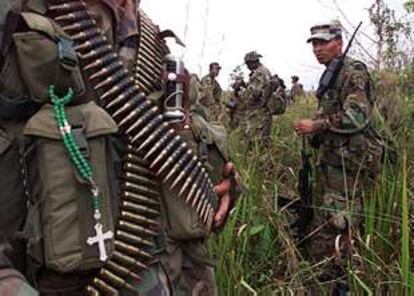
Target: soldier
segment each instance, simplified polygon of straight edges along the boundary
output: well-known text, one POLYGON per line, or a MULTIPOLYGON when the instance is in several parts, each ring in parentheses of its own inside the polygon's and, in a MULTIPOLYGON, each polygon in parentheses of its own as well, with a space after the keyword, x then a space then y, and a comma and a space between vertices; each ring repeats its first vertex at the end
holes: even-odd
POLYGON ((222 112, 222 108, 220 99, 222 94, 222 89, 219 83, 216 79, 218 77, 221 67, 218 62, 214 62, 209 64, 209 74, 203 77, 201 81, 203 88, 203 93, 204 95, 201 102, 208 110, 209 121, 218 121, 221 113, 222 112))
POLYGON ((290 96, 292 101, 295 101, 295 99, 304 95, 304 91, 303 86, 300 82, 299 84, 299 77, 295 75, 291 77, 291 82, 292 84, 290 96))
MULTIPOLYGON (((312 262, 319 262, 321 269, 318 275, 320 280, 327 283, 335 293, 342 293, 347 290, 346 279, 346 261, 352 259, 352 241, 361 226, 363 212, 362 208, 364 199, 371 191, 379 171, 381 154, 382 149, 378 140, 371 136, 371 117, 374 100, 372 89, 372 83, 366 65, 359 61, 345 57, 343 64, 336 76, 333 84, 324 89, 322 83, 317 90, 318 104, 318 110, 316 116, 312 119, 302 119, 294 123, 294 129, 300 135, 308 135, 312 136, 311 144, 318 150, 317 163, 321 193, 314 202, 315 212, 310 232, 310 237, 307 243, 307 249, 312 262)), ((324 74, 327 78, 331 73, 325 73, 331 71, 330 64, 342 58, 343 52, 342 30, 340 24, 336 21, 329 23, 315 26, 311 28, 311 35, 307 42, 312 44, 314 54, 319 63, 327 67, 324 74)), ((320 291, 314 294, 319 295, 320 291)))
POLYGON ((242 109, 244 105, 242 101, 243 92, 244 92, 247 86, 242 76, 239 75, 235 78, 233 84, 230 86, 234 89, 231 97, 229 101, 226 105, 226 110, 229 115, 230 119, 230 128, 234 129, 238 127, 241 119, 243 115, 243 111, 242 109))
POLYGON ((0 104, 0 179, 0 229, 12 243, 15 253, 11 258, 12 264, 26 275, 42 295, 114 295, 119 292, 124 295, 165 295, 182 291, 190 295, 201 291, 214 296, 215 290, 211 265, 206 263, 204 241, 209 232, 223 225, 232 204, 229 193, 234 184, 235 171, 226 154, 225 135, 221 127, 210 127, 206 120, 196 116, 183 116, 183 99, 187 94, 187 76, 181 67, 170 69, 171 64, 165 57, 169 51, 162 38, 176 36, 170 31, 160 31, 137 6, 138 0, 73 1, 47 0, 3 1, 6 13, 0 14, 0 29, 7 28, 1 41, 0 104), (196 121, 198 128, 190 129, 196 121))
POLYGON ((272 124, 272 116, 268 108, 269 97, 270 95, 267 90, 271 76, 270 71, 265 66, 261 64, 260 59, 262 56, 255 51, 245 54, 244 60, 248 68, 251 72, 249 75, 249 79, 246 91, 243 93, 245 104, 246 104, 244 118, 246 126, 246 136, 251 141, 256 141, 265 145, 269 144, 272 124))

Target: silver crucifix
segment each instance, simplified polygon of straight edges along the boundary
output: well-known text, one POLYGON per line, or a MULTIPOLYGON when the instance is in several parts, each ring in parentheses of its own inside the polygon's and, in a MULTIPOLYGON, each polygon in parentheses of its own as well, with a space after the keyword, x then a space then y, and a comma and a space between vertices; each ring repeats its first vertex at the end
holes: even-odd
POLYGON ((108 231, 105 233, 103 233, 103 226, 101 223, 97 223, 94 227, 96 232, 96 236, 87 238, 87 244, 92 245, 96 243, 98 244, 99 252, 101 261, 106 261, 108 258, 106 251, 105 244, 105 240, 112 239, 113 235, 112 231, 108 231))

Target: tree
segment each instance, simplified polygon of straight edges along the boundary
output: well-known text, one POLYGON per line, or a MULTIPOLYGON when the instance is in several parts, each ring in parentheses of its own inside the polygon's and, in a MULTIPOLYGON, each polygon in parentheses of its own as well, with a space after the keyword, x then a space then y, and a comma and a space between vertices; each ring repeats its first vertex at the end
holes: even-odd
MULTIPOLYGON (((409 22, 403 18, 397 19, 394 10, 390 9, 384 0, 375 0, 375 1, 368 10, 371 23, 373 24, 376 37, 376 63, 375 68, 378 70, 385 68, 392 69, 399 69, 411 61, 413 53, 411 50, 412 49, 412 45, 410 41, 412 36, 411 26, 409 22)), ((414 7, 414 0, 410 0, 405 3, 405 8, 409 13, 414 7)))

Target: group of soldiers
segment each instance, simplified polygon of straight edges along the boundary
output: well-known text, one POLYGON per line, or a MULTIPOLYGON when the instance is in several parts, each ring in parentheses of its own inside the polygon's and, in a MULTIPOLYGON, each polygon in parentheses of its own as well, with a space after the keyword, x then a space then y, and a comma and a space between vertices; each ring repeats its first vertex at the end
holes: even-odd
MULTIPOLYGON (((220 69, 219 63, 211 63, 209 74, 200 81, 188 72, 180 60, 172 56, 164 40, 171 37, 180 42, 171 30, 160 31, 139 7, 139 1, 89 0, 82 1, 40 0, 15 1, 1 0, 3 10, 0 16, 0 175, 0 295, 217 295, 213 266, 207 255, 206 240, 211 232, 218 232, 225 224, 240 192, 241 179, 228 154, 226 129, 218 122, 222 107, 220 100, 222 91, 216 79, 220 69)), ((318 278, 329 283, 346 278, 346 262, 352 252, 352 238, 361 226, 360 215, 364 197, 371 189, 379 170, 382 147, 372 131, 370 120, 374 101, 371 81, 365 64, 346 57, 335 73, 336 79, 318 92, 319 108, 314 118, 298 120, 293 127, 297 134, 312 137, 312 144, 318 152, 317 166, 321 181, 321 193, 313 205, 318 209, 309 228, 308 248, 310 261, 324 262, 318 278)), ((250 73, 248 83, 238 78, 233 86, 236 107, 229 106, 234 120, 241 126, 247 139, 269 145, 273 115, 282 114, 287 103, 283 81, 262 65, 258 52, 249 52, 244 59, 250 73)), ((336 22, 312 27, 309 41, 319 62, 327 66, 342 56, 342 29, 336 22)), ((344 291, 347 287, 336 285, 331 291, 344 291)), ((297 83, 294 94, 304 91, 297 83)))
MULTIPOLYGON (((327 66, 317 91, 318 109, 314 118, 297 120, 292 126, 298 136, 303 137, 304 143, 309 142, 317 151, 315 167, 318 181, 315 200, 310 204, 303 205, 312 209, 312 219, 304 235, 305 252, 311 262, 319 266, 318 278, 323 282, 328 283, 328 289, 335 295, 345 295, 349 289, 346 283, 347 266, 351 263, 358 266, 352 255, 356 236, 362 228, 362 215, 364 202, 374 188, 380 170, 384 149, 384 144, 382 139, 372 126, 371 120, 375 97, 372 80, 365 64, 344 55, 341 24, 336 21, 311 27, 311 37, 306 41, 312 44, 313 51, 319 63, 327 66)), ((283 81, 276 75, 272 75, 260 62, 261 55, 256 52, 250 52, 245 55, 245 63, 250 71, 248 82, 237 76, 233 84, 233 94, 226 106, 231 118, 230 127, 239 127, 244 133, 242 138, 249 142, 255 140, 263 144, 269 144, 272 124, 272 115, 282 114, 286 108, 287 98, 283 81)), ((204 85, 214 90, 214 107, 209 109, 213 113, 218 114, 220 107, 219 95, 221 90, 215 78, 219 71, 215 71, 203 78, 204 85)), ((290 100, 305 96, 304 90, 298 76, 292 76, 292 87, 290 93, 290 100)), ((310 289, 315 296, 320 293, 319 288, 310 289)))
POLYGON ((211 63, 209 74, 205 75, 201 80, 205 96, 201 103, 207 108, 210 120, 215 121, 221 121, 225 109, 230 119, 229 128, 238 128, 244 131, 244 136, 252 142, 269 143, 272 125, 272 116, 284 113, 288 100, 286 93, 286 87, 282 79, 276 74, 272 75, 270 71, 259 61, 262 56, 255 51, 246 54, 243 61, 250 71, 248 82, 245 82, 242 76, 236 76, 232 85, 233 91, 231 98, 226 104, 224 109, 221 100, 222 90, 216 78, 221 68, 217 62, 211 63))

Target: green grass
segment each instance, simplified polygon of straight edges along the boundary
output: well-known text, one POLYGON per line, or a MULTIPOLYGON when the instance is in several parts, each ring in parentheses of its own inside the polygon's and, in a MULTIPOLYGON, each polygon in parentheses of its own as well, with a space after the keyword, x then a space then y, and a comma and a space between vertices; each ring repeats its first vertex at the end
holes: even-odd
MULTIPOLYGON (((297 197, 297 175, 300 165, 300 139, 295 136, 291 127, 294 120, 312 116, 316 107, 314 98, 300 101, 288 107, 287 112, 274 120, 271 147, 260 153, 258 149, 248 153, 241 143, 245 143, 236 129, 231 135, 231 155, 242 175, 245 183, 249 190, 238 202, 225 229, 210 241, 210 253, 217 259, 216 276, 220 295, 304 295, 307 289, 306 284, 315 278, 316 267, 307 262, 296 248, 296 244, 289 227, 292 218, 287 210, 278 208, 276 198, 278 192, 293 198, 297 197)), ((378 116, 376 125, 396 143, 398 154, 398 161, 392 165, 386 160, 376 190, 365 200, 364 215, 365 233, 355 239, 357 267, 349 271, 349 279, 354 295, 414 295, 414 288, 412 227, 414 222, 412 209, 413 203, 412 195, 414 180, 414 109, 413 98, 402 97, 403 111, 395 128, 391 129, 383 118, 378 116)))

